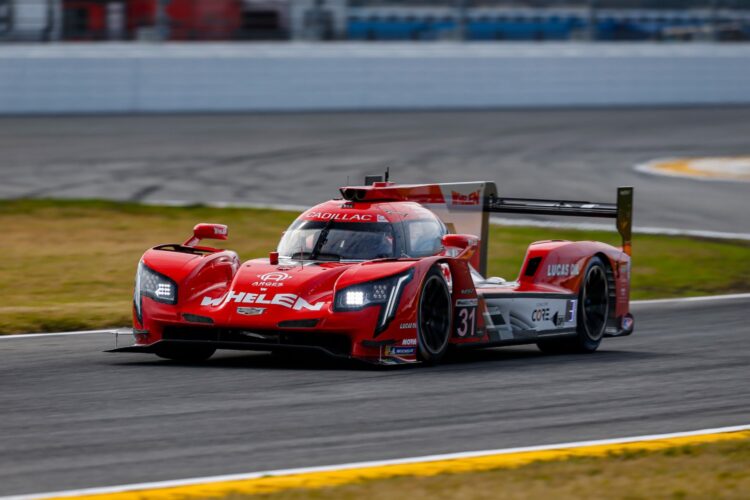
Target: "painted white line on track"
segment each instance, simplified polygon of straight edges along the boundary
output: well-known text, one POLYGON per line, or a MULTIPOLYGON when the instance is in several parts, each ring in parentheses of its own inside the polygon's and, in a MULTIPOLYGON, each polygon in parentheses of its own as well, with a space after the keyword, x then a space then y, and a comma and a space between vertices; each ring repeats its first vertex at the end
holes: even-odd
POLYGON ((0 340, 20 339, 27 338, 54 337, 57 336, 70 336, 81 335, 98 334, 109 333, 114 334, 116 330, 114 329, 105 329, 101 330, 76 331, 66 332, 35 333, 20 334, 0 335, 0 340))
MULTIPOLYGON (((490 217, 490 224, 504 226, 531 227, 559 229, 590 230, 612 232, 618 232, 613 224, 595 223, 566 222, 539 220, 533 219, 516 219, 496 217, 490 217)), ((635 226, 633 229, 633 234, 652 235, 675 236, 682 236, 700 238, 750 241, 750 233, 737 233, 706 230, 693 230, 672 228, 646 227, 635 226)))
MULTIPOLYGON (((631 301, 631 305, 639 305, 662 304, 690 302, 700 302, 750 299, 750 293, 740 293, 736 294, 731 294, 677 298, 656 299, 631 301)), ((12 334, 10 335, 0 335, 0 340, 7 339, 40 338, 45 337, 82 335, 93 334, 100 334, 105 333, 114 334, 118 329, 105 329, 99 330, 64 332, 42 333, 12 334)))
POLYGON ((638 305, 663 304, 674 303, 704 302, 711 301, 746 299, 750 299, 750 293, 740 293, 736 294, 731 294, 708 296, 691 297, 666 299, 656 299, 631 301, 631 304, 638 305))
POLYGON ((347 463, 334 465, 265 471, 226 475, 189 478, 185 479, 121 485, 115 486, 23 495, 0 497, 0 500, 35 500, 52 497, 73 497, 77 496, 127 492, 131 491, 144 490, 253 479, 271 476, 282 476, 363 468, 439 461, 507 454, 603 445, 610 445, 695 436, 707 434, 729 433, 750 430, 750 424, 663 434, 657 434, 629 437, 553 444, 511 448, 454 453, 374 461, 347 463))

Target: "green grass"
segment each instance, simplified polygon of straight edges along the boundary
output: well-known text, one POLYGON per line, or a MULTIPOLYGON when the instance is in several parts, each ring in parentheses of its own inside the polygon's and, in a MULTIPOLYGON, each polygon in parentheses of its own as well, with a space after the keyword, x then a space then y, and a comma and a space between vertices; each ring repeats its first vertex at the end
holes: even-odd
MULTIPOLYGON (((297 215, 293 213, 253 209, 220 209, 197 206, 177 208, 97 201, 20 200, 0 202, 0 226, 4 231, 0 264, 0 333, 62 330, 122 326, 130 323, 130 306, 134 271, 140 256, 151 245, 184 241, 191 233, 193 225, 199 222, 216 222, 230 225, 230 241, 215 244, 234 249, 244 259, 267 255, 275 246, 283 230, 297 215)), ((633 299, 739 292, 750 290, 750 243, 657 236, 636 236, 634 240, 633 299)), ((491 227, 489 274, 512 279, 516 277, 528 243, 542 239, 599 240, 617 244, 617 234, 607 232, 499 227, 491 227)))

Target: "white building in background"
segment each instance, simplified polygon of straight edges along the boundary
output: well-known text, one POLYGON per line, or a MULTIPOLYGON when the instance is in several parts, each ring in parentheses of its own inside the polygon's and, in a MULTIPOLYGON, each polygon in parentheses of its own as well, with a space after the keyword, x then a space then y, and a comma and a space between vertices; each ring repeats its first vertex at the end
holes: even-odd
POLYGON ((32 41, 59 40, 61 32, 62 0, 0 0, 0 40, 21 41, 32 41))
POLYGON ((323 40, 346 39, 347 20, 348 0, 288 0, 290 16, 290 31, 292 39, 303 40, 323 40))

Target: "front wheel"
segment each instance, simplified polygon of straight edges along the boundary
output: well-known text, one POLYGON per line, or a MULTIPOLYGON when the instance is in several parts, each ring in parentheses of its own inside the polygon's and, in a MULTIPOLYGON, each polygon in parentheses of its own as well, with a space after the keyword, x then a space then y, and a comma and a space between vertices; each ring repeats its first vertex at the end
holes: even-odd
POLYGON ((418 336, 419 358, 423 361, 430 364, 437 364, 444 356, 448 348, 451 329, 451 302, 450 293, 444 277, 438 267, 433 267, 427 274, 423 282, 419 300, 418 321, 418 336))
POLYGON ((542 341, 536 344, 540 350, 547 353, 590 353, 596 351, 604 334, 609 317, 610 305, 610 292, 606 267, 600 258, 595 257, 590 260, 584 275, 584 280, 579 293, 577 311, 577 336, 562 339, 542 341))
POLYGON ((162 358, 175 361, 192 363, 204 361, 208 359, 215 353, 216 349, 208 346, 194 345, 165 345, 159 347, 156 351, 156 355, 162 358))

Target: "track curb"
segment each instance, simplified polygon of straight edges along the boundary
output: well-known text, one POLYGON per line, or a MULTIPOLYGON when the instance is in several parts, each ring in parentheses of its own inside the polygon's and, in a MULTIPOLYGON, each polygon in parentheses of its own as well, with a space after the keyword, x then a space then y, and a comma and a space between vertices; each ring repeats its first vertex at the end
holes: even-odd
POLYGON ((429 456, 386 461, 354 463, 320 467, 257 472, 253 473, 138 484, 12 497, 5 497, 0 500, 31 500, 63 498, 86 498, 100 500, 119 500, 139 498, 166 500, 201 498, 218 498, 233 494, 251 495, 272 493, 296 489, 319 489, 366 481, 408 476, 431 476, 521 467, 535 462, 546 462, 582 457, 594 458, 633 452, 653 452, 676 447, 750 438, 750 425, 737 426, 676 433, 549 445, 429 456))

